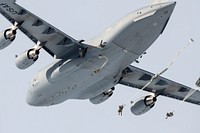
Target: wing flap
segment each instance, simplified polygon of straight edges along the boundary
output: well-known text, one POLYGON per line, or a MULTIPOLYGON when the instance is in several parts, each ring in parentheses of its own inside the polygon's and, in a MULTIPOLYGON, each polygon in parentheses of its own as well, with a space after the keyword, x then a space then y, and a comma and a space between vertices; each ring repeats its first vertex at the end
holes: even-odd
POLYGON ((9 1, 2 0, 1 2, 0 0, 0 13, 6 18, 14 25, 16 21, 19 25, 19 29, 26 35, 35 43, 39 42, 43 43, 43 48, 51 55, 61 59, 66 57, 66 55, 70 56, 78 56, 78 52, 76 52, 71 55, 73 53, 71 51, 78 51, 79 47, 81 47, 79 42, 61 31, 56 28, 40 18, 30 12, 12 1, 7 0, 9 1), (69 51, 71 54, 68 54, 69 51))
MULTIPOLYGON (((182 100, 186 97, 189 92, 194 91, 194 89, 178 83, 170 80, 160 76, 154 80, 153 81, 149 86, 144 89, 144 90, 149 92, 156 93, 156 94, 172 98, 180 100, 182 100)), ((120 84, 121 84, 135 88, 142 89, 150 80, 153 75, 154 77, 154 74, 149 72, 133 66, 130 66, 126 69, 128 69, 127 74, 120 82, 120 84)), ((200 105, 200 91, 198 90, 197 90, 185 101, 187 102, 195 104, 200 105)))

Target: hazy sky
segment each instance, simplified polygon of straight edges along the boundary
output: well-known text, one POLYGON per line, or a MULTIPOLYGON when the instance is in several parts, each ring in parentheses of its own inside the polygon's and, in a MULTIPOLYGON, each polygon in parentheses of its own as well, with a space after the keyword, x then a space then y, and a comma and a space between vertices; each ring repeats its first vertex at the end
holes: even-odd
MULTIPOLYGON (((165 113, 172 110, 180 105, 180 101, 175 100, 163 97, 159 97, 155 107, 147 113, 139 117, 132 115, 127 106, 122 117, 117 115, 118 106, 132 97, 139 90, 119 85, 117 86, 113 96, 109 100, 102 104, 97 106, 92 104, 87 100, 83 101, 71 100, 67 101, 60 105, 49 107, 32 107, 26 104, 26 98, 27 88, 34 74, 53 60, 47 53, 43 51, 38 62, 27 70, 21 71, 16 68, 14 55, 22 52, 34 45, 27 37, 19 31, 15 42, 10 46, 5 49, 0 51, 1 71, 0 81, 1 85, 0 90, 0 133, 90 133, 97 133, 108 132, 117 133, 121 132, 126 133, 144 133, 148 132, 153 133, 199 133, 200 110, 200 106, 185 103, 177 110, 175 110, 175 117, 165 120, 165 113)), ((200 7, 200 0, 178 0, 177 5, 171 18, 162 36, 148 49, 147 54, 140 60, 140 64, 133 64, 149 71, 157 73, 166 67, 177 53, 188 41, 192 37, 195 41, 194 45, 188 48, 178 59, 170 70, 166 72, 163 76, 171 79, 186 85, 192 87, 200 75, 200 62, 198 57, 200 57, 200 32, 199 27, 200 21, 199 17, 200 7)), ((63 31, 76 39, 89 39, 97 35, 107 27, 123 16, 136 9, 148 4, 148 0, 70 0, 59 0, 55 1, 43 0, 16 0, 19 4, 41 17, 63 31)), ((0 31, 8 28, 11 24, 4 18, 0 14, 0 31)), ((148 95, 145 91, 141 96, 148 95)))

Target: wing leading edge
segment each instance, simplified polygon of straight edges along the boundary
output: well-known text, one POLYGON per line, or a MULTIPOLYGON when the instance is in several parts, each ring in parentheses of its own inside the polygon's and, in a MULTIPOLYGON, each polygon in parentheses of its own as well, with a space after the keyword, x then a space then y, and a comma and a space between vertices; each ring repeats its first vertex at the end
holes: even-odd
MULTIPOLYGON (((153 81, 149 86, 144 89, 145 91, 152 92, 156 94, 172 98, 180 100, 182 100, 186 97, 189 92, 194 91, 194 89, 170 80, 160 76, 154 80, 153 81)), ((140 89, 144 87, 151 79, 155 74, 148 72, 139 68, 133 66, 129 66, 127 69, 127 73, 123 79, 119 82, 120 84, 140 89)), ((186 102, 192 103, 198 105, 200 105, 200 91, 196 90, 190 97, 186 99, 186 102)))
POLYGON ((30 12, 22 7, 15 3, 15 0, 0 0, 0 13, 6 18, 14 25, 16 22, 18 25, 17 27, 26 35, 36 44, 39 42, 41 43, 43 47, 50 55, 54 56, 59 59, 62 59, 67 57, 71 58, 72 57, 78 56, 78 49, 83 47, 83 45, 78 41, 69 36, 56 28, 43 20, 30 12))

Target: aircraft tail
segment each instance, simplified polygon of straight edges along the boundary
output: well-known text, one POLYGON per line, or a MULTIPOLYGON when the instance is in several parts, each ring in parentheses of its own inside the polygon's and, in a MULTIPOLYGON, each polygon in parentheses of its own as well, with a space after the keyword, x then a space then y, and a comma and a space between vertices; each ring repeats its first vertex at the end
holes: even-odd
POLYGON ((169 2, 169 0, 151 0, 151 4, 156 4, 169 2))

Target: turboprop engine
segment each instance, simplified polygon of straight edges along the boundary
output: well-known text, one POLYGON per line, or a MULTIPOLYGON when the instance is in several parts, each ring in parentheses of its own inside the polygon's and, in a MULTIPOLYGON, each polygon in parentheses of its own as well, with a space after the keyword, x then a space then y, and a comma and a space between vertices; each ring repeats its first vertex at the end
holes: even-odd
POLYGON ((0 50, 5 48, 11 44, 14 40, 16 36, 16 29, 15 29, 9 28, 11 29, 8 29, 4 31, 1 33, 0 34, 0 50))
POLYGON ((20 69, 25 69, 29 67, 34 64, 37 60, 39 56, 39 50, 38 50, 34 48, 30 49, 19 55, 16 55, 16 66, 20 69))
POLYGON ((142 98, 136 102, 134 104, 131 108, 131 112, 135 115, 141 115, 147 112, 152 108, 154 107, 155 103, 157 100, 157 99, 155 95, 149 95, 147 96, 142 98))

